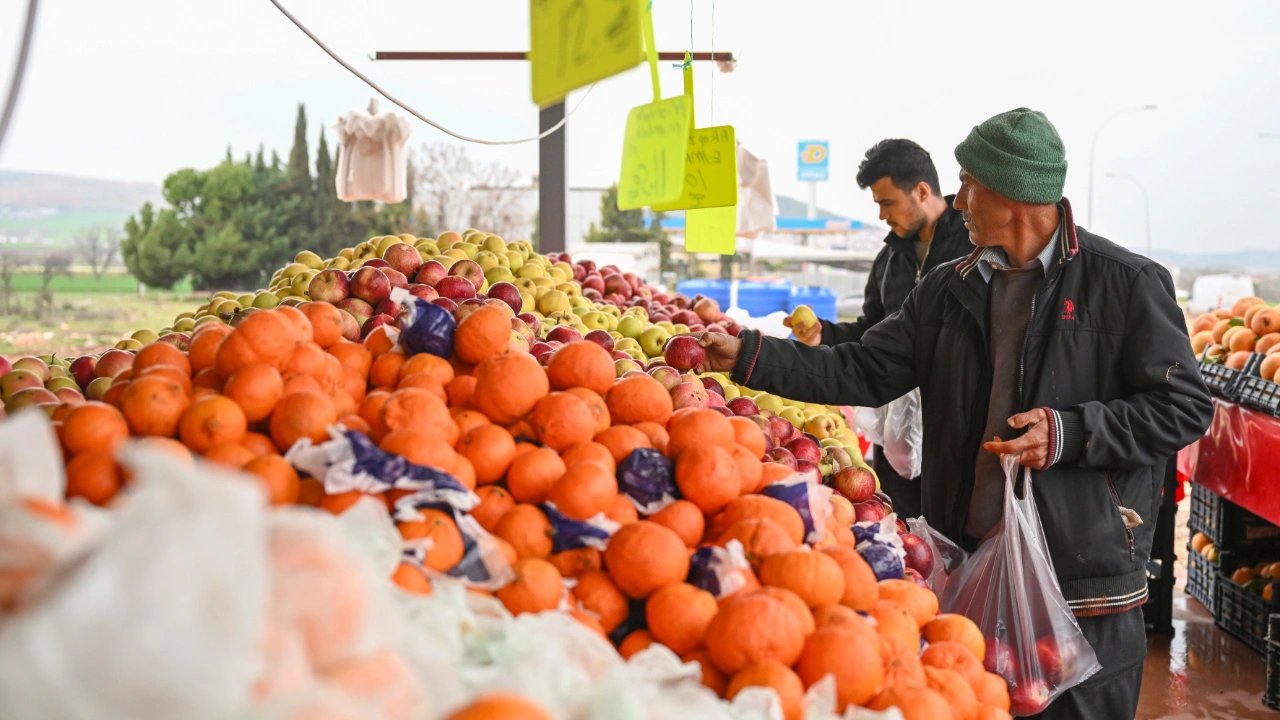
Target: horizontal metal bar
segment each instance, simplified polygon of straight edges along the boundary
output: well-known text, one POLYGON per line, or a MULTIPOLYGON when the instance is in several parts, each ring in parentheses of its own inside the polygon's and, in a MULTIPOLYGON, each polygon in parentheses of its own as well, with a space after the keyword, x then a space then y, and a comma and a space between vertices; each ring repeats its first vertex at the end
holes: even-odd
MULTIPOLYGON (((463 61, 520 61, 528 59, 528 52, 502 51, 376 51, 373 56, 373 60, 463 61)), ((692 52, 692 60, 698 62, 713 61, 734 61, 733 53, 718 51, 714 53, 708 52, 692 52)), ((659 59, 665 61, 683 61, 685 54, 683 50, 676 52, 659 52, 659 59)))

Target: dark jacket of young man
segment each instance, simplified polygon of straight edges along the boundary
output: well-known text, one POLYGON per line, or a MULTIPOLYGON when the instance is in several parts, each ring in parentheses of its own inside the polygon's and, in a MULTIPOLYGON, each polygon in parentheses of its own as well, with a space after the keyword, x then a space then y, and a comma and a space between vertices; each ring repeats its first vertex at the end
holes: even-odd
POLYGON ((953 207, 954 195, 945 196, 947 208, 936 222, 933 237, 921 268, 915 248, 916 237, 902 238, 890 231, 884 239, 884 246, 875 257, 866 283, 863 309, 860 317, 852 323, 821 321, 822 329, 821 344, 828 345, 859 341, 867 330, 898 310, 910 292, 924 275, 936 267, 969 254, 974 249, 961 216, 953 207))

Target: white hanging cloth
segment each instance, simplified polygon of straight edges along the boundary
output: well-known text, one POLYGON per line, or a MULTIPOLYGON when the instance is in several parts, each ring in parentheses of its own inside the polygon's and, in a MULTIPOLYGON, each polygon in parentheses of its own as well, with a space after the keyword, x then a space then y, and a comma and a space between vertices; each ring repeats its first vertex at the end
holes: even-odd
POLYGON ((343 114, 334 127, 342 148, 335 177, 336 193, 339 199, 345 201, 372 200, 390 203, 403 202, 407 196, 407 166, 406 147, 411 128, 407 119, 390 112, 378 113, 376 101, 370 101, 368 112, 356 111, 343 114))
POLYGON ((770 180, 767 160, 758 158, 748 151, 740 142, 737 147, 737 159, 739 194, 737 222, 737 236, 748 238, 758 238, 762 233, 776 230, 776 214, 770 180))

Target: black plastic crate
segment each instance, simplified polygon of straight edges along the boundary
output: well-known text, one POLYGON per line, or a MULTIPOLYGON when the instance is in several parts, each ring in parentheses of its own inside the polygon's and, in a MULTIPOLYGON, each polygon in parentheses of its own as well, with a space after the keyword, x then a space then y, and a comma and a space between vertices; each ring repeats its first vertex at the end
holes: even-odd
MULTIPOLYGON (((1266 654, 1269 617, 1272 613, 1280 613, 1280 604, 1273 599, 1270 603, 1248 588, 1231 581, 1230 572, 1245 563, 1236 560, 1233 553, 1223 553, 1221 565, 1222 571, 1218 579, 1217 611, 1215 615, 1215 624, 1260 654, 1266 654)), ((1280 581, 1271 580, 1272 592, 1279 590, 1280 581)))
POLYGON ((1280 384, 1262 378, 1256 375, 1245 375, 1238 383, 1236 390, 1237 402, 1241 405, 1280 418, 1280 384))
POLYGON ((1217 598, 1218 570, 1217 566, 1193 550, 1188 546, 1187 578, 1185 592, 1198 601, 1215 617, 1217 613, 1217 598))
POLYGON ((1280 710, 1280 614, 1271 614, 1268 621, 1268 636, 1265 643, 1266 647, 1266 683, 1262 701, 1265 706, 1273 709, 1280 710))
POLYGON ((1252 353, 1240 371, 1226 367, 1222 362, 1208 362, 1203 359, 1200 365, 1200 370, 1206 385, 1212 394, 1232 401, 1236 401, 1241 383, 1251 376, 1257 377, 1258 369, 1263 356, 1258 353, 1252 353))
POLYGON ((1190 513, 1188 526, 1192 533, 1199 532, 1203 533, 1215 544, 1219 544, 1223 539, 1222 531, 1224 527, 1223 510, 1226 501, 1220 496, 1198 483, 1191 483, 1190 513))

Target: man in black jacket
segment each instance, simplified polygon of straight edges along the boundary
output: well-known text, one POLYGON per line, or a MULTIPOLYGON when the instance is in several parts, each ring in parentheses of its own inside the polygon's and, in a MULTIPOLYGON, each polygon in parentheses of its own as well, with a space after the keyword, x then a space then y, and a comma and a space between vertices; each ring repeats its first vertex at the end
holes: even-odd
MULTIPOLYGON (((966 256, 973 248, 961 216, 952 206, 953 196, 942 196, 937 170, 928 152, 917 143, 906 139, 886 139, 877 143, 866 152, 856 177, 859 188, 871 190, 873 199, 880 208, 879 218, 891 227, 882 248, 875 258, 866 283, 862 315, 853 323, 822 321, 817 326, 791 327, 797 340, 811 346, 859 341, 867 330, 898 310, 909 293, 926 273, 939 265, 966 256)), ((902 517, 915 517, 921 514, 920 478, 903 478, 885 457, 884 448, 876 444, 872 462, 882 488, 893 501, 895 512, 902 517)))
POLYGON ((1065 152, 1056 130, 1041 113, 1020 108, 983 121, 955 148, 963 182, 955 202, 977 247, 970 256, 929 273, 894 315, 867 331, 860 342, 813 348, 744 331, 739 337, 704 333, 708 369, 732 370, 734 381, 787 397, 825 403, 880 405, 919 385, 923 404, 923 507, 930 524, 971 546, 998 523, 1004 494, 997 454, 1018 454, 1021 464, 1034 470, 1033 492, 1061 590, 1103 667, 1096 675, 1060 696, 1039 718, 1133 718, 1146 648, 1141 607, 1147 596, 1146 571, 1165 462, 1202 434, 1212 418, 1212 404, 1198 372, 1170 276, 1164 268, 1075 225, 1069 202, 1061 196, 1066 170, 1065 152))

